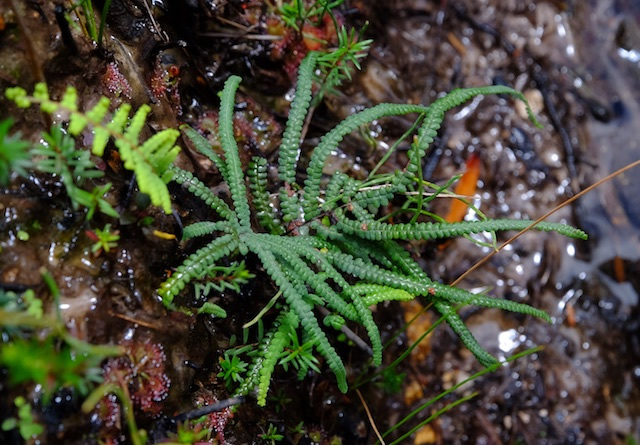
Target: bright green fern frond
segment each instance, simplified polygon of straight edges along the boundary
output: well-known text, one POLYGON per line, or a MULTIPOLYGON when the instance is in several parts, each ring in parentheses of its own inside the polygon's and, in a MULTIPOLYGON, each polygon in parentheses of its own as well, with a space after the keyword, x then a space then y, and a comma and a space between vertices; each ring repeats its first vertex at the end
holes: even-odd
POLYGON ((258 406, 266 406, 266 398, 271 381, 271 377, 284 349, 289 342, 288 334, 291 328, 297 328, 299 320, 293 311, 281 313, 274 323, 276 330, 265 349, 264 356, 259 372, 259 377, 257 399, 258 406))
POLYGON ((140 133, 146 121, 147 116, 151 110, 150 106, 145 104, 138 109, 128 123, 124 136, 131 144, 135 144, 139 141, 140 133))
POLYGON ((267 189, 267 159, 259 157, 253 157, 249 165, 247 175, 249 179, 249 185, 253 199, 253 204, 255 208, 257 217, 260 225, 270 233, 276 235, 280 235, 284 234, 284 230, 279 222, 276 218, 275 212, 270 203, 269 193, 267 189))
MULTIPOLYGON (((154 172, 157 172, 164 182, 167 183, 171 180, 172 174, 168 169, 179 152, 180 148, 174 145, 180 133, 176 130, 170 129, 166 129, 155 134, 145 141, 140 148, 140 152, 145 158, 148 164, 152 167, 154 172)), ((135 172, 135 164, 131 167, 135 172)))
POLYGON ((236 221, 235 215, 224 201, 220 198, 213 194, 211 190, 191 173, 176 166, 171 166, 170 169, 173 174, 172 180, 179 184, 197 197, 202 200, 214 210, 221 217, 232 222, 236 221))
POLYGON ((498 363, 497 359, 487 352, 477 341, 457 313, 454 307, 447 303, 436 301, 434 304, 436 308, 445 318, 445 319, 454 332, 458 335, 465 346, 473 353, 476 358, 483 366, 488 367, 497 363, 498 363))
POLYGON ((305 196, 304 207, 305 220, 309 221, 318 216, 319 210, 320 185, 324 166, 332 151, 336 149, 343 138, 361 126, 386 116, 401 115, 413 113, 425 113, 429 108, 417 105, 389 104, 381 104, 352 115, 348 117, 328 133, 323 136, 311 155, 307 173, 304 192, 305 196))
POLYGON ((490 297, 483 295, 474 294, 465 290, 432 282, 431 285, 435 292, 435 296, 446 300, 451 303, 456 304, 472 305, 481 307, 496 308, 507 311, 515 312, 540 318, 550 323, 551 319, 547 313, 541 310, 528 305, 508 300, 490 297))
POLYGON ((296 93, 290 109, 286 127, 279 150, 279 155, 278 168, 280 180, 286 183, 291 184, 295 183, 296 169, 297 161, 299 154, 302 130, 312 96, 312 90, 313 76, 318 53, 314 52, 310 52, 301 63, 298 73, 296 93))
POLYGON ((408 301, 413 299, 414 295, 406 291, 387 286, 383 286, 375 284, 360 283, 352 286, 352 290, 357 294, 362 295, 362 298, 365 305, 372 306, 384 301, 408 301))
POLYGON ((333 347, 329 342, 325 334, 319 325, 313 313, 312 308, 295 289, 271 252, 263 247, 260 242, 249 236, 247 243, 250 250, 257 254, 266 270, 273 280, 283 293, 289 307, 293 310, 300 320, 301 324, 304 329, 315 343, 316 348, 327 361, 327 363, 336 376, 339 389, 343 392, 347 392, 346 370, 341 359, 333 347))
MULTIPOLYGON (((144 143, 141 148, 128 140, 117 139, 115 143, 126 168, 135 172, 140 191, 149 195, 153 204, 162 207, 165 213, 171 213, 171 199, 165 184, 171 180, 171 172, 167 170, 181 149, 173 145, 179 135, 178 130, 167 129, 158 133, 144 143)), ((137 133, 134 128, 132 135, 137 133)))
POLYGON ((230 233, 217 238, 188 257, 161 286, 158 292, 165 306, 170 307, 174 298, 191 280, 201 278, 206 272, 206 268, 224 256, 227 255, 238 247, 238 242, 236 237, 230 233))
POLYGON ((238 219, 241 226, 250 228, 250 211, 244 177, 239 157, 239 153, 237 144, 234 138, 233 127, 233 117, 235 93, 242 79, 237 76, 232 76, 226 81, 222 94, 219 118, 219 135, 225 155, 228 176, 227 180, 238 219))
MULTIPOLYGON (((522 230, 528 227, 533 221, 525 220, 511 220, 503 219, 480 221, 466 221, 455 223, 430 223, 390 224, 379 222, 362 223, 344 218, 340 218, 338 225, 341 231, 369 240, 389 240, 394 239, 411 240, 418 239, 425 240, 454 237, 468 234, 495 231, 522 230)), ((540 222, 533 227, 534 230, 543 231, 552 231, 572 238, 587 239, 587 234, 581 230, 567 225, 558 223, 540 222)), ((340 209, 336 209, 336 216, 342 216, 340 209)))
POLYGON ((222 175, 226 182, 228 181, 226 164, 222 158, 218 154, 214 152, 209 141, 193 128, 186 124, 180 126, 180 128, 184 134, 191 142, 198 151, 212 161, 222 175))
MULTIPOLYGON (((328 306, 350 320, 359 320, 358 313, 343 300, 326 282, 326 275, 316 273, 311 269, 299 255, 308 257, 312 261, 319 262, 314 249, 308 246, 301 245, 299 241, 302 237, 288 238, 279 238, 272 236, 264 235, 259 237, 262 243, 268 245, 270 249, 283 259, 292 269, 295 275, 308 285, 327 302, 328 306)), ((320 266, 327 266, 326 259, 320 266)))
POLYGON ((200 222, 194 223, 188 226, 184 227, 183 231, 182 240, 186 240, 197 237, 208 235, 218 231, 228 231, 230 228, 229 223, 226 221, 213 222, 207 221, 200 222))

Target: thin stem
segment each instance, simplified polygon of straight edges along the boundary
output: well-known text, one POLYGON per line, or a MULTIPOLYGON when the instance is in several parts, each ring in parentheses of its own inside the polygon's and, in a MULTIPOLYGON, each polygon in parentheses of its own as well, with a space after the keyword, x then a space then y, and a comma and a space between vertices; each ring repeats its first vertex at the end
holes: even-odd
POLYGON ((98 48, 100 49, 102 48, 102 44, 104 29, 106 22, 107 15, 111 4, 111 0, 105 0, 101 13, 101 21, 98 36, 98 48))
POLYGON ((385 444, 384 440, 380 433, 372 416, 368 406, 361 393, 357 388, 356 392, 364 408, 369 421, 374 432, 379 441, 382 445, 386 445, 385 444))
POLYGON ((369 174, 366 180, 370 180, 375 174, 378 170, 389 158, 393 154, 397 148, 409 135, 413 133, 420 122, 425 115, 420 115, 413 124, 389 149, 372 170, 369 174))
POLYGON ((264 308, 260 310, 258 314, 250 321, 246 323, 242 327, 243 329, 247 329, 259 321, 266 312, 274 305, 277 300, 282 294, 282 290, 279 290, 270 300, 265 306, 264 308))

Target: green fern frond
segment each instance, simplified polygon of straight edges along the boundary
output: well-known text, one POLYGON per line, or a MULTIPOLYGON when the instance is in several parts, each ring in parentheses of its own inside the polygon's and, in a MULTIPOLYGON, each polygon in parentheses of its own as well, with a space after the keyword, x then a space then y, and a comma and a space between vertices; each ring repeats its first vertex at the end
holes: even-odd
POLYGON ((238 246, 237 237, 231 234, 226 234, 214 240, 187 258, 176 270, 161 286, 157 292, 166 306, 170 306, 175 298, 191 280, 204 276, 207 266, 214 264, 216 261, 234 251, 238 246))
POLYGON ((244 176, 240 163, 238 147, 233 134, 233 115, 235 99, 235 93, 242 79, 237 76, 231 76, 225 83, 222 93, 219 118, 219 133, 222 146, 225 154, 225 158, 227 169, 227 180, 234 206, 234 210, 237 216, 240 225, 246 228, 250 228, 250 212, 244 176))
POLYGON ((307 171, 307 178, 305 182, 304 194, 305 198, 304 205, 305 220, 309 221, 317 217, 319 213, 320 184, 325 163, 332 151, 336 149, 345 136, 356 130, 358 127, 387 116, 396 116, 414 113, 424 113, 428 111, 428 107, 416 105, 392 104, 381 104, 349 116, 328 133, 321 137, 320 142, 311 155, 307 171))
MULTIPOLYGON (((262 368, 264 367, 265 357, 270 349, 270 345, 276 332, 278 332, 280 325, 279 323, 273 323, 270 328, 261 339, 249 369, 246 374, 244 379, 241 384, 236 390, 235 395, 247 395, 256 388, 259 382, 262 368)), ((284 312, 281 316, 285 316, 284 312)))
MULTIPOLYGON (((348 311, 348 307, 340 297, 336 296, 323 275, 311 275, 307 272, 305 279, 316 291, 320 296, 327 300, 330 306, 344 316, 351 319, 357 319, 366 329, 374 350, 373 361, 376 365, 381 364, 382 354, 382 347, 379 330, 372 317, 371 313, 358 297, 344 278, 330 263, 325 256, 315 249, 295 242, 296 238, 280 240, 280 242, 285 241, 283 249, 279 249, 279 253, 293 266, 295 271, 302 274, 303 272, 300 267, 295 267, 303 263, 290 254, 289 250, 315 263, 329 279, 333 280, 342 290, 342 294, 346 296, 355 310, 357 317, 355 317, 348 311)), ((278 248, 275 243, 272 243, 273 248, 278 248)))
POLYGON ((228 231, 230 228, 229 223, 226 221, 213 222, 207 221, 203 221, 187 225, 183 230, 182 240, 186 240, 197 237, 208 235, 218 231, 228 231))
POLYGON ((453 304, 471 305, 480 307, 495 308, 507 311, 514 312, 537 317, 551 323, 551 319, 547 313, 541 310, 528 305, 508 300, 489 297, 482 295, 474 294, 462 289, 431 282, 430 286, 433 290, 436 297, 444 299, 453 304))
POLYGON ((172 180, 180 185, 213 209, 220 217, 230 221, 236 221, 235 214, 223 200, 215 195, 213 193, 203 182, 192 175, 194 174, 175 166, 171 166, 170 169, 173 174, 172 180))
MULTIPOLYGON (((427 240, 453 237, 468 234, 494 231, 523 230, 533 223, 533 221, 500 219, 481 221, 466 221, 455 223, 426 223, 392 224, 377 222, 362 223, 344 218, 339 218, 338 227, 345 232, 369 240, 389 240, 393 239, 412 240, 418 239, 427 240)), ((552 231, 570 237, 585 240, 588 236, 584 231, 565 224, 558 223, 540 222, 533 227, 534 230, 543 231, 552 231)), ((337 208, 335 214, 340 217, 344 215, 337 208)))
MULTIPOLYGON (((265 243, 270 249, 284 260, 294 272, 294 276, 299 277, 302 283, 306 283, 319 295, 326 300, 328 306, 350 320, 359 320, 358 313, 326 283, 326 279, 330 276, 325 269, 325 275, 314 272, 298 255, 309 258, 313 261, 320 258, 316 258, 316 251, 308 246, 300 245, 299 239, 302 237, 292 238, 278 238, 271 236, 259 236, 260 242, 265 243)), ((320 267, 325 267, 328 265, 325 261, 320 267)))
POLYGON ((218 170, 226 181, 228 176, 227 169, 225 162, 218 154, 214 152, 209 141, 193 128, 186 124, 179 126, 185 136, 189 139, 198 152, 205 156, 214 163, 218 170))
POLYGON ((327 227, 316 221, 311 226, 323 240, 330 240, 331 244, 337 246, 341 251, 361 260, 368 264, 374 264, 374 262, 392 271, 396 271, 396 266, 387 254, 385 249, 379 247, 368 241, 352 235, 348 235, 338 231, 331 227, 327 227))
POLYGON ((321 355, 325 357, 330 368, 336 376, 339 388, 342 392, 346 392, 347 388, 346 375, 346 370, 342 361, 338 354, 328 340, 313 314, 312 307, 306 302, 287 278, 281 267, 271 252, 263 248, 260 243, 251 238, 246 241, 253 252, 257 254, 266 270, 273 280, 283 293, 288 305, 298 317, 302 326, 316 343, 316 348, 321 355))
POLYGON ((267 189, 267 159, 259 157, 253 157, 249 165, 247 173, 249 180, 249 185, 253 199, 253 203, 255 210, 256 216, 261 226, 270 233, 276 235, 280 235, 285 234, 281 224, 276 218, 275 212, 270 203, 269 193, 267 189))
POLYGON ((388 205, 395 196, 406 192, 406 185, 402 183, 394 183, 392 182, 379 187, 366 190, 362 190, 355 194, 353 198, 353 202, 356 203, 364 208, 377 209, 388 205))
POLYGON ((458 314, 453 306, 444 302, 436 301, 434 305, 438 311, 444 317, 448 324, 461 340, 464 345, 473 353, 476 358, 483 366, 487 367, 497 364, 498 360, 485 350, 477 341, 458 314))
POLYGON ((429 291, 429 285, 415 278, 392 272, 373 264, 368 264, 360 258, 355 258, 336 249, 330 249, 326 254, 329 261, 335 266, 344 272, 360 279, 368 283, 377 284, 405 290, 416 295, 427 295, 429 291))
POLYGON ((404 290, 386 286, 364 283, 360 283, 352 286, 352 290, 357 294, 362 295, 363 303, 367 306, 371 306, 386 301, 408 301, 413 299, 414 295, 404 290))
POLYGON ((257 404, 260 406, 266 406, 266 399, 271 380, 272 375, 284 349, 289 342, 288 333, 291 328, 297 328, 299 321, 294 312, 284 312, 274 321, 273 326, 277 329, 265 347, 264 354, 259 372, 259 380, 257 390, 257 404))
POLYGON ((92 152, 98 156, 102 156, 109 139, 113 139, 123 161, 125 168, 134 172, 141 192, 149 195, 153 204, 159 206, 167 213, 171 213, 171 200, 166 184, 171 178, 171 172, 168 168, 181 150, 175 143, 179 134, 178 130, 168 129, 160 132, 143 142, 140 141, 140 134, 151 108, 147 104, 140 107, 131 119, 127 122, 131 106, 127 104, 122 105, 107 122, 103 122, 110 104, 108 98, 101 98, 95 106, 84 113, 78 110, 77 99, 77 91, 72 87, 67 88, 61 101, 57 102, 51 99, 45 84, 40 83, 35 86, 33 96, 28 96, 25 90, 18 87, 7 89, 5 95, 19 106, 27 107, 35 103, 40 104, 40 108, 47 113, 65 112, 69 114, 69 134, 77 136, 89 125, 94 133, 92 152))
POLYGON ((279 150, 278 170, 280 180, 285 183, 291 184, 295 183, 297 160, 299 156, 302 130, 312 96, 311 92, 312 90, 313 76, 318 53, 311 51, 304 59, 301 63, 298 73, 297 86, 294 99, 291 105, 287 123, 279 150))
POLYGON ((321 207, 323 211, 328 212, 334 209, 338 205, 342 198, 342 188, 349 178, 347 175, 338 171, 333 174, 328 183, 325 192, 325 201, 321 207))

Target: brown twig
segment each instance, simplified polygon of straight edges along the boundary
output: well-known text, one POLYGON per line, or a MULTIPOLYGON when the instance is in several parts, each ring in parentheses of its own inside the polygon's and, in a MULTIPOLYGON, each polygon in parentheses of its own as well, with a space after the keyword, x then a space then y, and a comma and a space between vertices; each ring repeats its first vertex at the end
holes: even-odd
MULTIPOLYGON (((345 325, 340 327, 340 331, 350 340, 357 346, 361 349, 369 354, 370 356, 373 355, 373 351, 370 346, 351 329, 345 325)), ((318 309, 322 315, 326 316, 330 314, 330 312, 327 308, 320 306, 318 309)))
POLYGON ((116 318, 119 318, 126 321, 151 329, 156 330, 160 330, 159 327, 151 323, 122 314, 117 313, 110 311, 109 310, 109 315, 116 318))

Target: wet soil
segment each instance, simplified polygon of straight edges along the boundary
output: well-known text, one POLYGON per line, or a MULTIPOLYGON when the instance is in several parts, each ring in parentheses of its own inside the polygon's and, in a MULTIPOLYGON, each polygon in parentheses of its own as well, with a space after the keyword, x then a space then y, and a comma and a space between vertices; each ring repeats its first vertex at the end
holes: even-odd
MULTIPOLYGON (((501 97, 482 97, 450 113, 424 166, 425 178, 440 183, 461 171, 472 152, 481 158, 476 204, 490 217, 536 218, 603 176, 640 157, 640 146, 634 131, 640 121, 640 7, 632 0, 545 1, 479 0, 402 0, 369 2, 353 0, 341 6, 343 20, 355 27, 369 21, 368 34, 375 40, 361 73, 339 93, 318 106, 308 132, 309 148, 328 129, 355 110, 382 102, 429 103, 452 88, 503 83, 525 92, 544 127, 538 130, 512 101, 501 97)), ((544 348, 458 390, 456 397, 478 392, 478 396, 422 428, 405 443, 552 444, 634 443, 640 436, 640 347, 638 305, 640 262, 639 175, 632 170, 551 216, 589 231, 589 242, 574 242, 550 233, 528 233, 466 278, 460 286, 544 308, 553 318, 553 324, 492 310, 462 309, 461 314, 481 343, 499 358, 541 344, 544 348)), ((230 395, 217 375, 219 358, 242 327, 274 295, 271 284, 259 276, 241 290, 218 297, 230 316, 223 320, 166 312, 153 293, 167 272, 197 247, 155 237, 153 231, 178 232, 178 221, 131 198, 131 178, 108 159, 105 171, 114 188, 110 199, 122 213, 118 248, 97 258, 84 231, 103 225, 100 217, 89 227, 82 216, 72 213, 59 181, 39 174, 15 181, 0 195, 0 284, 34 289, 52 306, 39 271, 42 266, 51 272, 61 289, 60 308, 71 333, 92 342, 154 344, 171 384, 160 414, 139 413, 141 425, 162 437, 162 417, 191 410, 198 401, 222 400, 230 395), (150 226, 136 223, 144 217, 154 218, 150 226), (19 230, 29 232, 29 241, 18 239, 19 230)), ((174 127, 185 121, 206 133, 215 127, 218 91, 227 75, 238 74, 244 78, 235 125, 243 129, 242 154, 273 157, 285 119, 298 48, 275 48, 272 41, 241 36, 265 34, 265 7, 259 2, 227 1, 194 2, 114 0, 109 13, 106 52, 92 47, 71 14, 73 46, 64 38, 50 2, 27 1, 17 9, 27 25, 36 60, 54 96, 72 83, 86 107, 105 94, 116 101, 153 105, 152 129, 174 127)), ((285 437, 282 443, 375 443, 371 426, 356 393, 340 394, 328 374, 310 376, 298 383, 293 374, 275 373, 272 402, 264 411, 247 402, 222 424, 226 444, 263 443, 258 437, 273 423, 285 437), (306 432, 291 432, 302 421, 306 432)), ((479 370, 480 366, 447 327, 440 326, 398 367, 404 375, 398 393, 378 381, 360 388, 379 430, 386 431, 417 406, 479 370)), ((326 170, 364 176, 412 122, 400 118, 381 121, 346 139, 326 170)), ((25 50, 27 44, 12 11, 0 6, 6 26, 0 33, 0 88, 18 85, 30 88, 39 76, 25 50)), ((409 248, 436 280, 451 282, 491 251, 460 238, 444 247, 414 244, 409 248)), ((104 424, 89 424, 78 412, 74 394, 40 413, 49 430, 40 443, 95 443, 104 424)), ((13 116, 24 137, 35 142, 46 123, 37 111, 22 112, 0 101, 0 117, 13 116)), ((376 315, 387 339, 422 306, 391 304, 376 315)), ((384 363, 390 363, 437 319, 427 312, 386 350, 384 363)), ((176 212, 184 223, 204 217, 201 204, 175 188, 176 212)), ((183 154, 177 161, 213 185, 221 181, 212 167, 194 154, 183 154)), ((366 372, 367 355, 344 345, 342 349, 353 376, 366 372)), ((8 387, 0 378, 0 417, 5 418, 19 389, 8 387)), ((407 147, 403 145, 385 168, 400 165, 407 147)), ((0 442, 13 443, 19 436, 0 432, 0 442)), ((436 202, 436 212, 446 213, 448 201, 436 202)), ((434 412, 425 410, 411 423, 411 427, 434 412)), ((20 388, 36 400, 39 388, 20 388)), ((246 266, 256 273, 257 264, 249 257, 246 266)), ((113 440, 127 442, 123 431, 113 440)))

